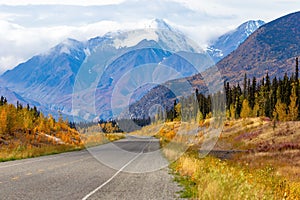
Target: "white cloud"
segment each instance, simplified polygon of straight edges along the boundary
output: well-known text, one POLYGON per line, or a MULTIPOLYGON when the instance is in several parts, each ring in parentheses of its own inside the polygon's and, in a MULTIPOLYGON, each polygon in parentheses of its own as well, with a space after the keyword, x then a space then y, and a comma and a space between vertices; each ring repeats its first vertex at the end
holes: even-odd
POLYGON ((198 1, 190 0, 171 0, 182 4, 188 8, 197 12, 202 12, 207 13, 207 15, 218 17, 226 17, 230 16, 234 17, 238 19, 243 19, 243 20, 252 18, 253 19, 262 19, 266 21, 269 21, 286 14, 300 10, 300 5, 298 0, 263 0, 265 1, 257 0, 246 1, 236 0, 209 0, 211 1, 203 0, 196 0, 198 1))
POLYGON ((75 0, 77 1, 71 0, 42 0, 44 1, 38 0, 21 0, 23 1, 17 0, 9 0, 11 1, 4 0, 0 0, 0 5, 79 5, 83 6, 98 5, 105 5, 118 4, 124 1, 124 0, 82 0, 75 0))
POLYGON ((300 9, 300 5, 297 0, 267 0, 263 1, 259 0, 246 1, 234 0, 217 0, 150 0, 106 0, 102 1, 92 0, 87 1, 83 0, 76 1, 72 0, 61 0, 45 1, 29 0, 25 1, 13 0, 8 1, 0 0, 0 43, 1 47, 0 52, 0 73, 15 66, 20 62, 25 61, 34 55, 45 51, 67 38, 72 38, 80 40, 86 40, 92 37, 102 35, 109 31, 115 31, 121 29, 126 29, 143 28, 147 20, 155 18, 162 18, 167 20, 171 25, 185 33, 193 40, 197 42, 200 46, 205 46, 208 40, 218 36, 246 21, 252 19, 260 19, 269 21, 300 9), (29 6, 13 6, 16 5, 27 5, 33 4, 29 6), (1 4, 12 5, 10 6, 1 6, 1 4))

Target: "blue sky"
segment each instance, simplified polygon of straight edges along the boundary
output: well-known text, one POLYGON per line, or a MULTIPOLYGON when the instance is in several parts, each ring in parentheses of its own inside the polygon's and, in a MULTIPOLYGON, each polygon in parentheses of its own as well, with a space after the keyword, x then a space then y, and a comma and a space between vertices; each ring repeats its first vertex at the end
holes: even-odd
POLYGON ((127 29, 144 28, 153 18, 160 18, 165 20, 172 26, 178 29, 186 34, 204 48, 208 41, 228 31, 233 29, 245 21, 253 19, 255 20, 260 19, 268 22, 286 14, 300 10, 300 5, 298 0, 254 0, 250 1, 232 0, 131 0, 51 0, 40 1, 34 0, 12 0, 8 1, 0 0, 0 44, 2 48, 0 50, 0 73, 12 68, 21 62, 25 61, 34 55, 45 51, 68 37, 80 40, 86 40, 92 37, 102 35, 109 31, 114 31, 122 29, 127 29))

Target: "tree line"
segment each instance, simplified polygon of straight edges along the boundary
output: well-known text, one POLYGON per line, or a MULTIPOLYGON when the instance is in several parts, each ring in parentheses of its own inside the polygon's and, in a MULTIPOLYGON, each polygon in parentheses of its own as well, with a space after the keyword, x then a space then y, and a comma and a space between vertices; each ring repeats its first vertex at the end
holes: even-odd
MULTIPOLYGON (((248 78, 246 73, 245 73, 242 87, 239 83, 232 85, 227 81, 224 82, 224 95, 226 99, 222 102, 222 96, 221 92, 210 95, 206 95, 199 93, 198 89, 195 90, 195 93, 187 97, 181 97, 175 100, 172 108, 166 111, 165 118, 167 121, 189 120, 193 118, 200 119, 210 118, 213 112, 218 112, 218 108, 225 107, 226 113, 226 117, 229 119, 234 119, 252 117, 267 117, 271 119, 282 121, 291 121, 300 120, 300 103, 299 64, 298 58, 296 58, 295 72, 289 77, 286 72, 282 78, 275 77, 271 79, 268 73, 258 82, 256 77, 248 78)), ((158 110, 156 117, 158 120, 162 119, 164 115, 162 110, 158 110)))
POLYGON ((226 116, 233 119, 251 117, 259 117, 263 116, 272 119, 282 121, 292 121, 299 120, 300 115, 299 98, 300 91, 299 82, 299 65, 298 58, 296 58, 296 64, 294 73, 290 77, 285 73, 284 77, 278 79, 276 76, 271 80, 268 73, 263 77, 261 81, 257 81, 256 77, 254 77, 250 80, 245 73, 244 77, 243 86, 237 85, 230 86, 229 82, 225 82, 224 85, 226 96, 226 116))
POLYGON ((13 135, 17 133, 21 133, 32 134, 38 133, 54 134, 60 131, 70 131, 70 124, 67 119, 64 121, 61 115, 58 120, 57 122, 51 114, 47 117, 42 114, 37 108, 36 106, 30 107, 28 103, 25 107, 17 101, 17 105, 9 104, 4 96, 1 96, 0 101, 0 135, 13 135))
MULTIPOLYGON (((268 73, 258 82, 255 76, 252 79, 248 78, 246 73, 241 87, 240 83, 231 86, 229 82, 224 82, 224 95, 226 99, 223 101, 221 100, 222 96, 221 92, 211 95, 200 94, 197 88, 194 94, 186 97, 181 97, 174 100, 174 105, 164 112, 161 107, 158 108, 155 115, 144 119, 138 119, 130 120, 140 127, 145 126, 151 123, 159 121, 182 121, 199 120, 212 117, 212 112, 216 112, 219 108, 226 107, 226 118, 234 119, 252 117, 268 117, 271 119, 282 121, 291 121, 300 120, 300 103, 299 64, 297 57, 296 62, 295 70, 290 77, 285 73, 282 79, 275 76, 272 80, 268 73)), ((12 134, 16 132, 24 132, 29 134, 37 132, 51 133, 62 130, 76 129, 76 126, 83 126, 83 124, 76 124, 63 119, 61 115, 57 122, 52 115, 45 117, 35 106, 31 108, 28 104, 24 107, 18 101, 16 106, 12 104, 8 104, 6 98, 1 95, 0 102, 0 135, 5 133, 12 134)), ((120 124, 128 130, 135 129, 132 123, 128 123, 128 119, 105 121, 101 120, 97 123, 104 133, 119 132, 123 132, 120 127, 120 124)))

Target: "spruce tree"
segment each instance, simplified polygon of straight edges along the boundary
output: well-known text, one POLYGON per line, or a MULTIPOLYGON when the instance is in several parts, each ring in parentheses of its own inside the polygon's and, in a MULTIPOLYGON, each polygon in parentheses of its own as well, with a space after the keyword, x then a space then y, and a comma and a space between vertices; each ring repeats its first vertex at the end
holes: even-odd
POLYGON ((244 98, 247 98, 247 75, 245 72, 244 79, 243 92, 244 98))
POLYGON ((266 79, 266 83, 265 84, 267 92, 268 91, 270 91, 271 83, 270 78, 267 72, 266 79))
POLYGON ((256 84, 256 79, 257 78, 253 77, 252 82, 252 84, 250 88, 250 93, 249 98, 248 102, 249 100, 249 104, 251 108, 252 109, 253 109, 255 101, 256 84))
POLYGON ((299 69, 298 57, 296 58, 296 62, 295 75, 295 81, 298 86, 299 69))

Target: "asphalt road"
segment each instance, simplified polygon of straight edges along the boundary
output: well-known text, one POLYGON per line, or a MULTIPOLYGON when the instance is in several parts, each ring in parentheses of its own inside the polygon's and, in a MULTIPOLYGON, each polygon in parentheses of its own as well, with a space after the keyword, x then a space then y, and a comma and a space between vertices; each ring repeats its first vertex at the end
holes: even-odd
POLYGON ((173 177, 168 173, 167 162, 160 153, 158 141, 153 138, 135 138, 130 136, 125 139, 117 142, 103 145, 86 150, 36 158, 0 163, 0 199, 56 199, 121 199, 175 199, 179 196, 176 192, 180 190, 177 183, 173 182, 173 177))

